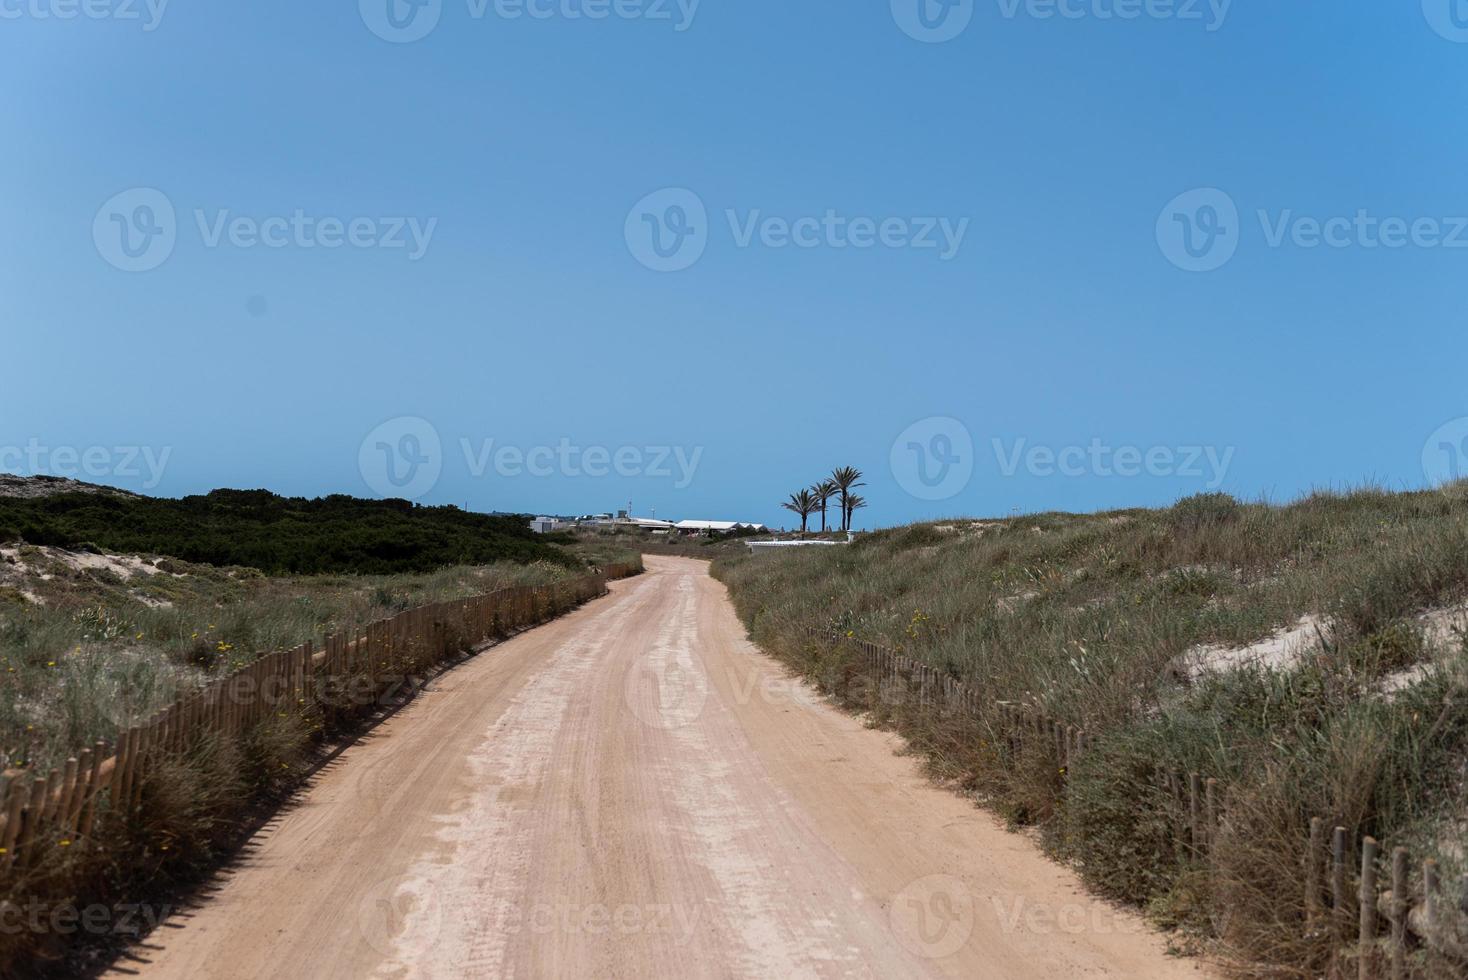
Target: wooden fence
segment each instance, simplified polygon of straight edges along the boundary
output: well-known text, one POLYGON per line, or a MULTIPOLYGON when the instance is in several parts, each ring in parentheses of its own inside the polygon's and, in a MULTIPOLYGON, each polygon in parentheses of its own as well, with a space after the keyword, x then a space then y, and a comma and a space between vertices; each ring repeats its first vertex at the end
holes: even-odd
POLYGON ((610 564, 603 571, 548 585, 512 587, 470 598, 411 609, 370 625, 357 636, 328 636, 319 648, 309 641, 291 650, 265 655, 208 685, 188 693, 144 721, 121 732, 113 743, 98 741, 46 775, 11 774, 0 789, 0 873, 33 865, 47 848, 87 845, 109 821, 125 821, 140 809, 149 773, 182 757, 207 738, 243 741, 260 722, 278 717, 325 717, 339 722, 376 711, 383 699, 452 657, 488 639, 541 623, 606 592, 605 581, 638 573, 641 564, 610 564))
MULTIPOLYGON (((1468 874, 1452 890, 1441 880, 1435 860, 1424 860, 1416 870, 1406 848, 1396 847, 1386 861, 1376 840, 1368 836, 1357 840, 1346 827, 1333 826, 1318 817, 1312 819, 1302 875, 1306 931, 1318 937, 1326 929, 1332 942, 1334 975, 1339 978, 1407 980, 1414 951, 1427 949, 1448 966, 1443 976, 1468 976, 1468 874)), ((859 664, 883 693, 898 692, 905 702, 949 715, 987 716, 1012 759, 1035 749, 1050 753, 1063 781, 1076 760, 1092 747, 1092 736, 1082 728, 1053 718, 1037 706, 992 699, 986 712, 981 693, 953 677, 882 646, 841 633, 807 627, 808 637, 830 645, 844 644, 856 650, 859 664)), ((1208 866, 1226 818, 1227 794, 1219 780, 1199 773, 1158 770, 1155 783, 1171 804, 1172 828, 1178 859, 1208 866)))

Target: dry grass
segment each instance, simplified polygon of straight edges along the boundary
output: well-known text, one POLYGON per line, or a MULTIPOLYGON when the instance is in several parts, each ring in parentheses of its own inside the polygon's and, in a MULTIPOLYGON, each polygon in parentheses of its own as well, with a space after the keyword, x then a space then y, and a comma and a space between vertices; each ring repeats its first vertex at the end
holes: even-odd
POLYGON ((93 555, 20 545, 0 555, 0 737, 0 769, 27 766, 44 770, 96 739, 112 739, 120 728, 173 701, 179 693, 262 654, 353 628, 415 606, 474 595, 511 585, 545 583, 574 574, 562 566, 500 564, 417 575, 266 577, 252 570, 195 565, 167 558, 146 560, 153 572, 135 572, 127 579, 93 555))
POLYGON ((1186 500, 1169 509, 1081 516, 1050 514, 1000 521, 950 521, 877 532, 848 548, 804 549, 783 555, 727 556, 716 563, 755 639, 834 690, 845 664, 803 639, 805 626, 854 634, 924 660, 997 700, 1031 704, 1094 735, 1097 747, 1063 780, 1051 752, 1005 752, 1000 718, 960 719, 879 703, 868 690, 852 704, 899 728, 941 775, 980 795, 1016 823, 1035 825, 1054 854, 1072 862, 1100 892, 1147 908, 1160 923, 1179 927, 1179 942, 1205 941, 1247 972, 1306 976, 1317 970, 1330 949, 1323 936, 1305 937, 1300 867, 1311 815, 1439 860, 1453 881, 1461 870, 1468 718, 1462 638, 1429 644, 1419 614, 1468 597, 1468 487, 1422 493, 1318 493, 1289 506, 1243 505, 1219 494, 1186 500), (1154 786, 1157 769, 1214 774, 1229 790, 1225 843, 1207 876, 1171 845, 1172 800, 1154 786), (1193 677, 1182 666, 1193 648, 1250 644, 1308 614, 1326 624, 1313 644, 1275 670, 1253 667, 1193 677))

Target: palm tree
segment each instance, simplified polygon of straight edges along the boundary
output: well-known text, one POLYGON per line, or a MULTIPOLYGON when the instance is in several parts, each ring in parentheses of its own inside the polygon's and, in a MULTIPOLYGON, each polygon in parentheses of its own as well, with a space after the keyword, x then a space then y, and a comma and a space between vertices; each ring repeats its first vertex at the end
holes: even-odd
POLYGON ((851 494, 847 501, 847 521, 849 525, 856 510, 866 507, 868 504, 867 500, 859 495, 851 494))
POLYGON ((828 478, 811 487, 812 492, 817 502, 821 516, 821 530, 824 534, 827 529, 827 510, 829 502, 836 496, 838 488, 834 481, 828 478))
POLYGON ((803 489, 797 493, 790 495, 790 499, 782 504, 783 508, 799 514, 801 521, 801 533, 803 537, 806 533, 810 515, 818 509, 816 497, 809 489, 803 489))
POLYGON ((850 506, 851 491, 857 487, 866 485, 860 481, 863 475, 860 470, 848 466, 835 469, 829 478, 835 485, 841 499, 842 521, 842 531, 849 530, 849 525, 852 508, 850 506))

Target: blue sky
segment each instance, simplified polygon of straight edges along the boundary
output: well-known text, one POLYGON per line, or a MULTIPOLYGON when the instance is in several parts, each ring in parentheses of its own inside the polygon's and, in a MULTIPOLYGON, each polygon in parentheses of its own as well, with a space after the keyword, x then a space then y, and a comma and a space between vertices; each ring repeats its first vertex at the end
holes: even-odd
POLYGON ((1464 180, 1468 5, 1106 0, 968 0, 947 11, 934 0, 835 3, 548 0, 489 0, 220 4, 146 1, 82 0, 0 0, 0 125, 7 137, 0 159, 0 313, 9 357, 0 402, 0 470, 65 472, 159 495, 258 485, 289 494, 402 492, 477 509, 578 513, 624 506, 665 516, 784 521, 778 500, 839 464, 867 472, 868 526, 946 515, 1163 504, 1208 488, 1282 501, 1314 487, 1371 482, 1414 488, 1446 474, 1468 446, 1464 383, 1468 189, 1464 180))

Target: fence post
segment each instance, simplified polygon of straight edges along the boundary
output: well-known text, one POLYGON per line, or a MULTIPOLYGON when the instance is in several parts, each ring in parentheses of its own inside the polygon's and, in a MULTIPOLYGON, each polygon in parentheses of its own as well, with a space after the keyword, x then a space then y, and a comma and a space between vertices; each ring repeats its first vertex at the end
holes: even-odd
POLYGON ((7 820, 2 841, 4 854, 0 867, 8 869, 14 861, 21 827, 23 809, 26 803, 27 789, 22 775, 17 775, 10 781, 7 799, 6 816, 7 820))
POLYGON ((69 836, 72 824, 71 817, 73 802, 78 786, 78 774, 80 770, 79 758, 71 757, 65 761, 60 795, 57 807, 57 819, 63 831, 69 836))
POLYGON ((41 820, 48 824, 52 822, 58 811, 58 800, 62 783, 62 777, 60 771, 52 767, 47 775, 41 820))
POLYGON ((1208 852, 1211 857, 1215 849, 1218 825, 1217 778, 1211 777, 1206 780, 1205 787, 1205 840, 1208 852))
POLYGON ((65 828, 69 834, 74 834, 78 827, 82 809, 86 799, 91 776, 92 749, 88 748, 78 753, 76 778, 65 815, 65 828))
POLYGON ((1360 906, 1358 950, 1358 980, 1370 980, 1372 973, 1372 956, 1375 939, 1377 907, 1376 862, 1379 846, 1375 839, 1369 836, 1363 839, 1360 884, 1360 906))
MULTIPOLYGON (((98 739, 94 744, 91 766, 92 774, 89 781, 90 791, 83 810, 79 827, 80 831, 83 835, 90 835, 94 821, 98 797, 102 791, 101 778, 101 766, 106 753, 106 743, 98 739)), ((114 770, 116 765, 116 759, 114 759, 114 770)))
POLYGON ((1200 838, 1202 781, 1200 774, 1192 771, 1188 776, 1188 789, 1190 840, 1194 859, 1201 853, 1200 838))
POLYGON ((1392 922, 1390 976, 1392 980, 1404 980, 1408 905, 1407 899, 1408 877, 1408 851, 1401 846, 1392 851, 1392 922))
POLYGON ((33 846, 44 805, 47 779, 39 777, 32 779, 28 803, 23 811, 21 837, 19 845, 22 864, 29 864, 33 859, 33 846))
POLYGON ((1333 831, 1331 855, 1332 929, 1333 940, 1337 948, 1345 940, 1347 919, 1345 889, 1346 831, 1344 827, 1336 826, 1333 831))

